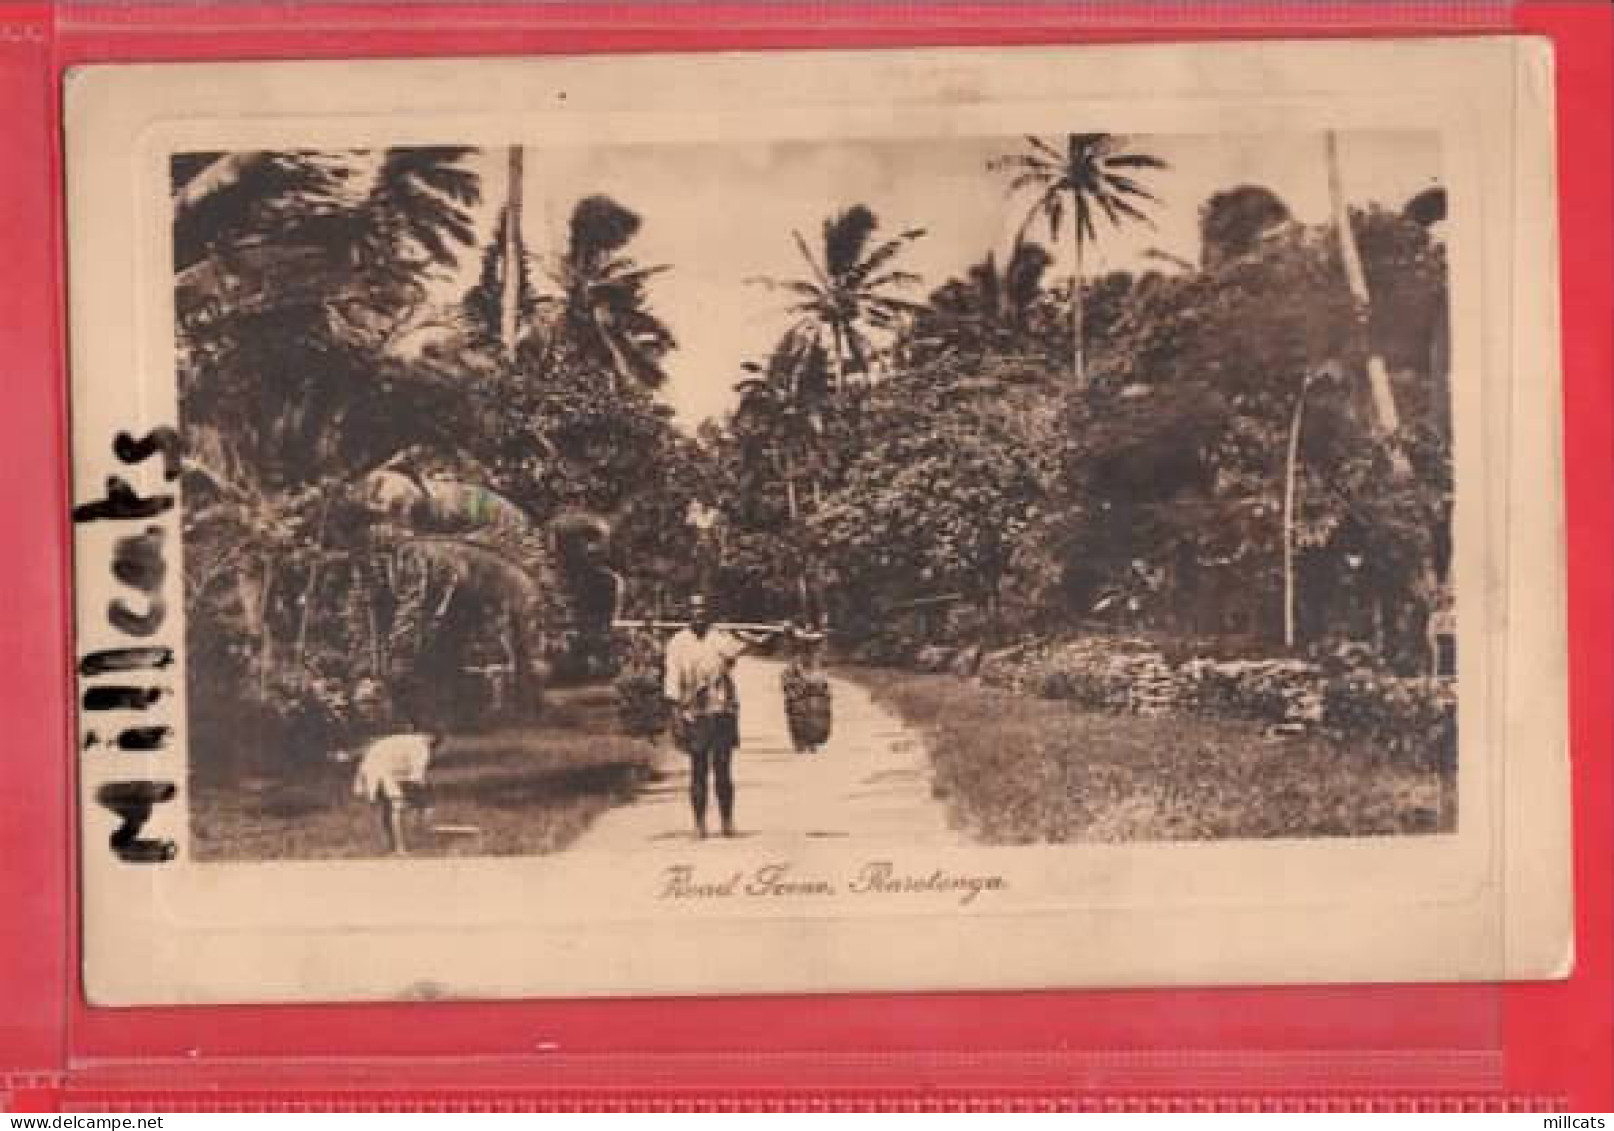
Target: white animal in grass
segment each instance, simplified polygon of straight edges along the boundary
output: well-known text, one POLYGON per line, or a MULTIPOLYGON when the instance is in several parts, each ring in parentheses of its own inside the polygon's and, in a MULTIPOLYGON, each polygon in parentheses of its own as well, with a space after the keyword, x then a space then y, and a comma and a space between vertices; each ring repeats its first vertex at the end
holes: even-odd
POLYGON ((343 763, 358 762, 351 791, 358 799, 375 804, 380 815, 389 851, 396 855, 408 854, 403 823, 404 812, 409 809, 419 810, 424 815, 429 814, 427 776, 434 756, 442 742, 442 736, 432 732, 420 731, 381 736, 356 749, 334 752, 333 759, 343 763))

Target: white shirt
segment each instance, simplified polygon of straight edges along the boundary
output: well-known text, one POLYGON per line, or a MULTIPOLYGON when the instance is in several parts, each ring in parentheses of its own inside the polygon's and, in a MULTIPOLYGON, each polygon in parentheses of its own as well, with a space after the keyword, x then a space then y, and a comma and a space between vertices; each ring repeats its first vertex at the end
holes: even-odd
POLYGON ((396 801, 403 800, 403 784, 423 785, 431 757, 430 735, 409 733, 384 737, 370 743, 364 750, 354 782, 354 793, 366 801, 381 799, 396 801))
POLYGON ((726 677, 734 662, 745 650, 745 645, 733 636, 716 628, 709 628, 703 638, 687 627, 673 635, 666 648, 664 692, 665 698, 699 714, 728 713, 738 708, 732 681, 726 677))

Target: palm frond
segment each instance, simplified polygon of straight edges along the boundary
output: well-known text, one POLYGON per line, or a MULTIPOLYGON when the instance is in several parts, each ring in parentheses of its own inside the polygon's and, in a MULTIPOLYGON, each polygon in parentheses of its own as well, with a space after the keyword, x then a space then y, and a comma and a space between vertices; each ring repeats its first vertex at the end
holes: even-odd
POLYGON ((1037 152, 1042 154, 1055 163, 1063 163, 1064 157, 1052 143, 1040 137, 1033 135, 1026 135, 1026 140, 1037 152))
POLYGON ((640 267, 631 260, 617 260, 604 265, 598 279, 589 285, 599 287, 641 287, 644 282, 653 277, 672 270, 672 264, 659 264, 640 267))
POLYGON ((416 535, 401 539, 393 552, 399 560, 422 568, 440 581, 489 595, 516 608, 531 608, 540 600, 543 590, 531 573, 511 557, 499 550, 469 538, 444 535, 416 535))
POLYGON ((1115 198, 1108 194, 1102 193, 1095 193, 1091 199, 1097 203, 1112 226, 1118 226, 1120 222, 1119 215, 1116 209, 1115 198))
POLYGON ((864 288, 869 291, 873 291, 888 287, 910 287, 915 286, 922 282, 922 277, 913 272, 898 269, 888 272, 869 280, 864 283, 864 288))
POLYGON ((833 280, 851 272, 863 257, 869 241, 878 226, 878 219, 870 208, 862 204, 855 204, 823 221, 824 272, 833 280))
POLYGON ((856 289, 865 285, 867 279, 902 251, 909 241, 899 237, 887 241, 876 248, 847 270, 842 281, 844 286, 850 289, 856 289))
POLYGON ((1155 226, 1152 218, 1123 198, 1118 197, 1107 198, 1114 209, 1130 219, 1143 223, 1151 228, 1155 226))
POLYGON ((1033 173, 1049 177, 1060 177, 1065 166, 1062 158, 1056 161, 1047 160, 1037 156, 1020 153, 1002 155, 991 159, 986 163, 989 171, 998 172, 1018 170, 1024 173, 1033 173))
POLYGON ((889 325, 900 316, 919 314, 926 309, 925 304, 888 296, 868 299, 866 309, 871 321, 884 325, 889 325))
POLYGON ((1138 197, 1152 202, 1158 199, 1151 191, 1130 177, 1112 173, 1106 173, 1103 178, 1107 186, 1119 193, 1138 197))
POLYGON ((825 298, 825 292, 815 284, 796 279, 781 279, 763 276, 751 276, 743 281, 749 285, 755 285, 771 291, 784 291, 811 300, 819 300, 825 298))
POLYGON ((393 244, 392 250, 410 258, 411 253, 423 255, 427 262, 445 266, 456 263, 459 247, 469 245, 475 238, 474 220, 469 208, 480 202, 480 176, 456 164, 472 151, 463 147, 391 148, 384 153, 369 194, 369 206, 375 227, 375 239, 393 244))
POLYGON ((1033 173, 1029 172, 1020 174, 1011 181, 1008 190, 1011 195, 1031 187, 1054 188, 1063 188, 1064 182, 1061 177, 1053 174, 1033 173))
POLYGON ((593 194, 578 201, 573 208, 569 221, 567 257, 573 264, 586 265, 620 251, 640 230, 643 222, 638 214, 604 194, 593 194))
POLYGON ((1113 167, 1164 170, 1171 168, 1169 163, 1157 156, 1145 153, 1115 154, 1107 158, 1106 164, 1113 167))
POLYGON ((799 231, 792 230, 792 237, 802 257, 808 265, 816 281, 823 292, 827 292, 834 288, 827 269, 819 264, 806 241, 799 231))

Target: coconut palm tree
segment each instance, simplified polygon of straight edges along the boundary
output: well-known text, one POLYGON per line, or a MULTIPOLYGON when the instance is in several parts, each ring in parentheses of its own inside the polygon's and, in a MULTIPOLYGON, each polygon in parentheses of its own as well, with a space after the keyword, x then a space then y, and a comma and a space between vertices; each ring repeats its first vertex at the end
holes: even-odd
POLYGON ((276 313, 301 308, 334 312, 344 319, 346 330, 383 349, 428 304, 427 274, 454 265, 459 249, 474 239, 472 209, 480 200, 480 177, 462 164, 474 150, 462 147, 410 147, 371 152, 301 151, 182 155, 171 163, 177 305, 182 325, 222 313, 276 313))
MULTIPOLYGON (((522 218, 524 195, 524 146, 511 146, 508 151, 507 198, 499 219, 497 245, 501 249, 497 264, 500 268, 499 283, 498 332, 506 357, 513 360, 521 334, 524 298, 531 285, 523 236, 522 218)), ((489 260, 484 263, 485 270, 493 260, 491 246, 489 260)))
MULTIPOLYGON (((456 315, 456 325, 464 334, 463 343, 479 356, 513 358, 518 347, 528 339, 539 319, 540 310, 545 301, 539 294, 533 280, 532 258, 520 243, 508 237, 512 226, 507 208, 501 208, 494 226, 495 236, 484 246, 478 279, 461 298, 456 315), (510 267, 513 248, 520 266, 510 267)), ((459 352, 462 357, 468 352, 462 347, 459 352)))
POLYGON ((1067 134, 1063 146, 1044 138, 1027 136, 1028 150, 995 158, 987 163, 990 170, 1013 173, 1009 188, 1011 195, 1029 189, 1036 193, 1021 231, 1039 218, 1046 221, 1052 240, 1057 240, 1068 219, 1074 254, 1071 284, 1072 374, 1078 388, 1086 383, 1082 284, 1084 255, 1087 245, 1097 240, 1097 213, 1116 228, 1126 221, 1149 222, 1138 202, 1154 202, 1155 196, 1131 174, 1138 170, 1166 170, 1168 163, 1153 154, 1126 150, 1126 138, 1106 133, 1067 134))
POLYGON ((822 412, 828 389, 825 379, 823 350, 809 332, 788 331, 775 346, 766 363, 746 362, 741 368, 750 375, 734 385, 740 397, 734 419, 736 431, 759 442, 765 455, 773 461, 785 486, 788 518, 794 523, 802 516, 797 484, 804 481, 812 498, 817 496, 819 487, 815 474, 815 446, 823 430, 822 412))
POLYGON ((1201 267, 1212 270, 1251 253, 1273 232, 1292 222, 1292 214, 1282 200, 1270 190, 1258 185, 1242 185, 1212 194, 1199 208, 1199 221, 1201 248, 1201 267))
POLYGON ((577 202, 570 219, 568 247, 552 273, 563 294, 564 309, 562 331, 579 356, 611 373, 619 389, 636 387, 655 390, 667 381, 660 362, 676 344, 672 331, 648 309, 647 282, 670 267, 666 265, 642 266, 623 251, 643 225, 639 215, 607 196, 594 194, 577 202))
POLYGON ((307 242, 329 238, 352 212, 347 188, 359 172, 354 155, 329 152, 252 150, 227 153, 176 154, 170 166, 175 270, 180 277, 203 261, 271 238, 284 242, 307 242))
POLYGON ((457 261, 459 248, 472 244, 475 233, 472 211, 481 201, 481 180, 477 173, 462 164, 475 150, 468 147, 408 147, 386 149, 378 163, 364 206, 374 236, 387 240, 395 258, 414 269, 453 266, 457 261))
POLYGON ((907 316, 923 308, 892 293, 920 282, 917 275, 891 265, 904 248, 925 234, 923 229, 907 229, 888 239, 877 239, 879 219, 866 205, 856 204, 827 218, 822 225, 822 246, 816 254, 798 230, 791 235, 810 273, 806 278, 764 278, 752 280, 795 297, 789 309, 797 318, 791 332, 803 331, 819 342, 827 335, 836 390, 844 388, 848 373, 870 374, 873 350, 868 331, 895 332, 907 316))
POLYGON ((476 150, 466 147, 408 147, 386 149, 376 161, 366 194, 354 213, 355 236, 346 267, 347 280, 336 279, 339 308, 354 330, 371 335, 374 348, 389 352, 402 336, 420 327, 433 308, 431 280, 457 265, 461 250, 473 243, 475 236, 473 209, 481 202, 481 177, 463 164, 476 150))
MULTIPOLYGON (((1374 347, 1369 329, 1371 322, 1371 303, 1361 256, 1351 224, 1348 206, 1343 193, 1336 132, 1328 131, 1325 136, 1325 144, 1329 191, 1334 224, 1347 283, 1357 310, 1362 339, 1367 347, 1367 373, 1375 428, 1381 438, 1391 438, 1399 429, 1399 414, 1384 357, 1374 347)), ((1404 457, 1398 452, 1392 452, 1393 471, 1403 479, 1408 469, 1404 457)))
MULTIPOLYGON (((784 487, 787 519, 795 529, 807 513, 819 506, 823 486, 826 400, 830 392, 825 352, 811 328, 800 327, 784 334, 765 364, 746 362, 742 367, 750 376, 734 385, 741 398, 733 414, 731 428, 754 468, 770 466, 784 487)), ((812 608, 811 563, 803 552, 794 563, 797 593, 804 616, 812 608)))
POLYGON ((969 267, 964 277, 952 279, 932 293, 915 329, 916 337, 977 357, 989 351, 1009 353, 1024 349, 1024 340, 1031 331, 1038 305, 1045 297, 1044 278, 1052 257, 1040 244, 1017 241, 1002 267, 993 253, 969 267))

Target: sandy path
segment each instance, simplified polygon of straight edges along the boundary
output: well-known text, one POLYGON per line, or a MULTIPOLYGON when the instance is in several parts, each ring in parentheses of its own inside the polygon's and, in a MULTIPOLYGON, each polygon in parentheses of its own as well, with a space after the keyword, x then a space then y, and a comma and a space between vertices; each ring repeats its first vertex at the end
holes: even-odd
MULTIPOLYGON (((796 755, 789 740, 779 682, 780 662, 748 657, 739 661, 735 673, 741 704, 741 747, 735 752, 736 820, 740 835, 731 843, 714 836, 708 846, 715 851, 728 844, 748 850, 797 847, 803 840, 851 838, 920 847, 962 843, 962 838, 948 826, 944 807, 931 796, 929 760, 920 735, 856 684, 831 676, 834 715, 831 739, 816 755, 796 755)), ((605 812, 570 850, 633 851, 694 838, 688 800, 688 760, 668 744, 658 753, 659 778, 645 786, 636 802, 605 812)), ((710 825, 717 829, 715 797, 711 803, 710 825)))

